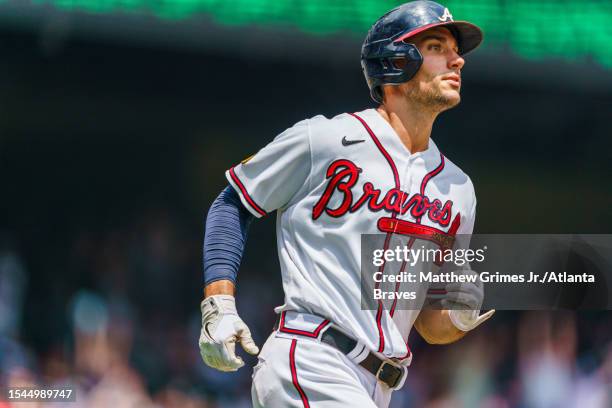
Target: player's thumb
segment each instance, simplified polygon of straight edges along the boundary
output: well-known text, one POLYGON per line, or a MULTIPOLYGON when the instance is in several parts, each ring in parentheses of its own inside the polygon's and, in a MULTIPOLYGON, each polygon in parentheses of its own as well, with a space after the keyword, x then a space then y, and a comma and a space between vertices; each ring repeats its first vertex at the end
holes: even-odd
POLYGON ((249 329, 244 322, 241 322, 236 325, 236 332, 239 339, 241 345, 246 352, 252 355, 256 355, 259 353, 259 349, 253 340, 251 333, 249 329))
POLYGON ((492 309, 487 312, 479 316, 477 321, 477 325, 479 325, 486 321, 487 320, 492 317, 492 316, 495 312, 495 309, 492 309))

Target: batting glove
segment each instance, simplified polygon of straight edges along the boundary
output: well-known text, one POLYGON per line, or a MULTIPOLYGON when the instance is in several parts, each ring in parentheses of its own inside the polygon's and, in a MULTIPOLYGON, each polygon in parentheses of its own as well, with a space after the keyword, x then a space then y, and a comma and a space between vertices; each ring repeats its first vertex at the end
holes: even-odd
POLYGON ((474 329, 487 320, 495 313, 495 310, 491 310, 480 316, 480 311, 484 298, 484 287, 476 271, 470 270, 464 271, 466 275, 474 274, 478 276, 475 282, 453 283, 446 285, 447 298, 441 301, 444 308, 449 310, 449 317, 454 326, 460 330, 466 332, 474 329))
POLYGON ((234 353, 236 342, 240 342, 244 350, 250 354, 255 355, 260 351, 254 342, 249 329, 237 313, 234 297, 229 295, 215 295, 206 298, 201 302, 202 320, 202 327, 199 342, 200 351, 203 361, 210 367, 223 371, 235 371, 244 365, 244 361, 234 353))

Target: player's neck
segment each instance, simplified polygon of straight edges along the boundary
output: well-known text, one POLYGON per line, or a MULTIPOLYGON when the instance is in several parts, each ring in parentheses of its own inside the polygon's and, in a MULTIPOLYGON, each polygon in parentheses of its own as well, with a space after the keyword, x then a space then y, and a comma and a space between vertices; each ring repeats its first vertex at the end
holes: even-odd
POLYGON ((381 115, 391 126, 395 131, 403 144, 412 154, 427 150, 434 120, 437 116, 439 112, 433 112, 410 106, 402 106, 401 109, 385 104, 376 109, 381 115))

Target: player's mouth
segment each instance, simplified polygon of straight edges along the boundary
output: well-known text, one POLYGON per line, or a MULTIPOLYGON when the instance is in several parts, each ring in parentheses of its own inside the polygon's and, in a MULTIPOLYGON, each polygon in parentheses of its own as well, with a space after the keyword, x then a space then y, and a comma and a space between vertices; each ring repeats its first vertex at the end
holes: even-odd
POLYGON ((444 76, 443 75, 442 80, 446 81, 452 86, 458 88, 460 88, 461 84, 461 79, 459 75, 457 74, 448 74, 444 76))

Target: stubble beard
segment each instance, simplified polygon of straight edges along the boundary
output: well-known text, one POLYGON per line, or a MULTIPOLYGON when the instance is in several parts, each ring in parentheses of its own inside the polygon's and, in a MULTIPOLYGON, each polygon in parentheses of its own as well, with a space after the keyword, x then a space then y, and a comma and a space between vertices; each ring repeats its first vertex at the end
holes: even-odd
POLYGON ((419 83, 415 82, 406 84, 407 85, 404 89, 404 94, 409 103, 421 105, 423 109, 438 113, 452 108, 459 104, 460 100, 460 96, 454 98, 444 94, 437 84, 430 79, 427 83, 434 84, 423 89, 419 88, 419 83))

